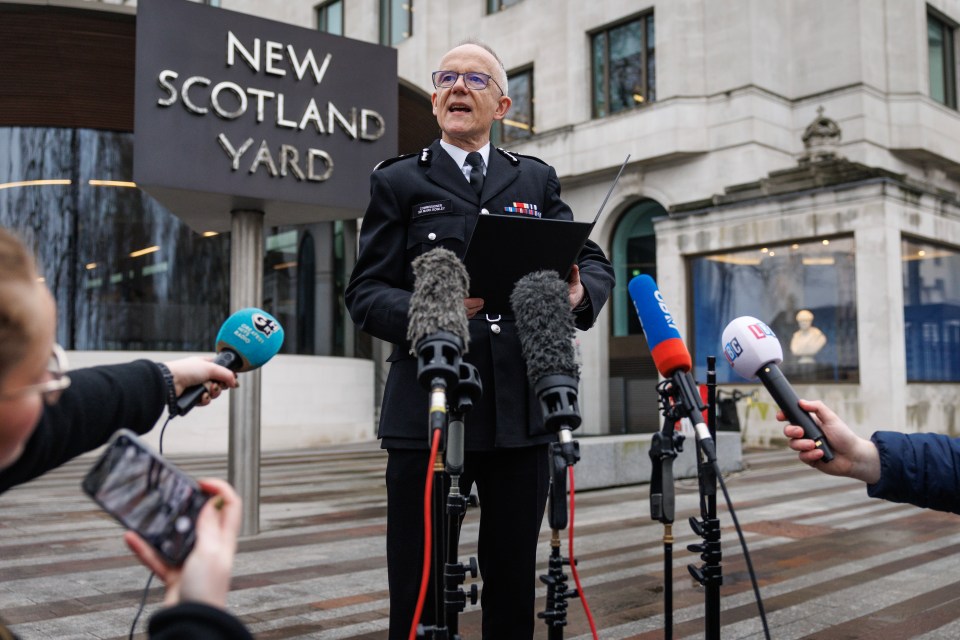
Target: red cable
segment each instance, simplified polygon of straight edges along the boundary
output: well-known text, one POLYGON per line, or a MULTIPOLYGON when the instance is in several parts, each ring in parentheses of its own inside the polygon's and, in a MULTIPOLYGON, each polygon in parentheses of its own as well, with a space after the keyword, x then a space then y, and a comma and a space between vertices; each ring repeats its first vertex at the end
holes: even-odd
POLYGON ((424 495, 424 552, 423 569, 420 588, 416 608, 408 638, 410 640, 415 640, 417 628, 423 608, 430 576, 432 539, 432 525, 431 521, 432 503, 433 469, 438 452, 441 430, 434 430, 432 437, 432 442, 424 495))
POLYGON ((598 640, 598 633, 581 584, 576 566, 573 541, 574 537, 575 496, 574 475, 574 470, 572 466, 569 466, 570 502, 569 537, 569 546, 568 555, 570 562, 571 571, 575 581, 577 591, 582 604, 591 629, 594 640, 598 640))

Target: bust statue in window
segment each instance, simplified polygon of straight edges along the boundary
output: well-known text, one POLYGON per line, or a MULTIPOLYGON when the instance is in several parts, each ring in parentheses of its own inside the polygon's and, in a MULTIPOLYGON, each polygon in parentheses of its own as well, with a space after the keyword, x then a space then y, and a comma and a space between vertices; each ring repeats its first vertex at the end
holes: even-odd
POLYGON ((790 350, 800 364, 810 364, 815 362, 815 356, 826 344, 827 338, 819 328, 813 326, 814 315, 810 310, 802 309, 797 313, 795 318, 799 328, 793 335, 790 344, 790 350))

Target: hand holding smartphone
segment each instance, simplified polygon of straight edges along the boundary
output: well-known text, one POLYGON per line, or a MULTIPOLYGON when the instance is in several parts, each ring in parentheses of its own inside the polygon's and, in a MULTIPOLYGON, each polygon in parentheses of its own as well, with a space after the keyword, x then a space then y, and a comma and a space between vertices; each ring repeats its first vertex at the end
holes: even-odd
POLYGON ((174 566, 181 566, 196 542, 196 523, 200 510, 209 498, 196 481, 150 448, 132 431, 123 429, 114 434, 101 456, 88 472, 82 483, 83 490, 108 513, 151 545, 164 560, 174 566))

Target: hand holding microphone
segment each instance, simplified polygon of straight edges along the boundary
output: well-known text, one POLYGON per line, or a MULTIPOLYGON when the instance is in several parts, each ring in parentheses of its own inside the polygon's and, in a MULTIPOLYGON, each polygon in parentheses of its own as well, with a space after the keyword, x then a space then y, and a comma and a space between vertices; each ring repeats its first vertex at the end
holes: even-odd
MULTIPOLYGON (((219 330, 216 341, 217 355, 212 362, 233 372, 246 372, 260 367, 278 353, 283 343, 284 331, 280 324, 273 316, 262 310, 254 308, 245 308, 234 313, 226 320, 219 330)), ((178 398, 176 403, 177 411, 175 415, 184 415, 200 402, 207 389, 200 383, 185 390, 178 398)))
MULTIPOLYGON (((829 437, 834 458, 830 465, 817 464, 823 460, 824 452, 816 446, 815 442, 806 436, 802 428, 794 424, 785 425, 783 431, 788 440, 789 447, 798 453, 799 460, 829 475, 856 478, 868 484, 879 482, 881 474, 881 465, 877 446, 870 440, 859 436, 834 412, 821 401, 799 400, 800 409, 813 415, 825 436, 829 437)), ((787 417, 782 411, 777 414, 777 420, 788 421, 787 417)))
MULTIPOLYGON (((178 398, 189 388, 209 382, 213 383, 206 389, 211 400, 219 396, 223 388, 234 388, 238 386, 236 373, 219 364, 215 363, 211 357, 191 356, 185 358, 164 362, 172 374, 175 392, 178 398)), ((208 403, 201 399, 198 405, 203 406, 208 403)))
POLYGON ((799 398, 778 366, 783 358, 782 348, 773 331, 764 322, 749 316, 742 316, 731 321, 724 330, 722 337, 724 356, 733 369, 740 375, 749 380, 759 378, 790 423, 802 427, 805 437, 814 441, 816 448, 823 451, 822 462, 829 462, 835 457, 822 431, 810 415, 799 406, 799 398))

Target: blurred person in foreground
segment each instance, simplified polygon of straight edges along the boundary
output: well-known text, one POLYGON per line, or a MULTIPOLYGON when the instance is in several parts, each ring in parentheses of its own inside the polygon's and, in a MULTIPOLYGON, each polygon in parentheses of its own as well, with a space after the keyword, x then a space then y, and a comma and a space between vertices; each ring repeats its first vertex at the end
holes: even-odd
MULTIPOLYGON (((212 382, 200 404, 207 404, 225 387, 237 387, 235 373, 197 356, 159 364, 144 359, 126 364, 95 367, 68 372, 64 351, 55 343, 56 313, 53 297, 40 280, 33 259, 19 239, 0 227, 0 493, 39 476, 81 454, 105 444, 115 430, 125 427, 142 434, 150 430, 167 407, 190 385, 212 382)), ((252 638, 241 622, 224 610, 240 524, 241 503, 234 490, 223 480, 207 479, 199 482, 211 496, 198 517, 196 546, 181 567, 165 566, 150 546, 131 531, 125 534, 126 543, 144 564, 156 573, 166 585, 166 607, 151 617, 148 636, 154 640, 252 638)), ((16 637, 0 623, 0 638, 16 637)))

